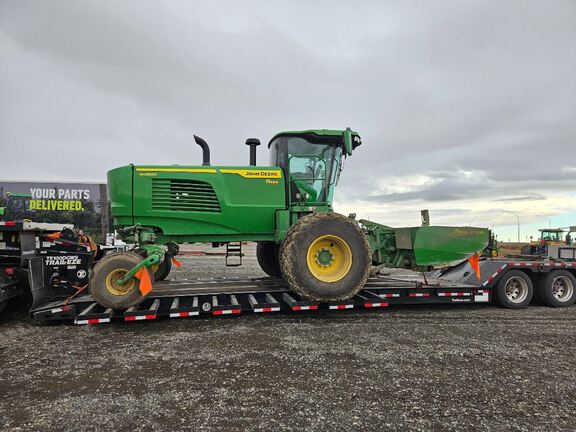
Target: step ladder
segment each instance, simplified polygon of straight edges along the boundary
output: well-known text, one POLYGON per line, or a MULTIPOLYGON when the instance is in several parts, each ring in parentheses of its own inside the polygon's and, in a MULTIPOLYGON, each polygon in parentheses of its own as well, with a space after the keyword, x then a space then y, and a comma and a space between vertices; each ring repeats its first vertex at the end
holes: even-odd
POLYGON ((237 243, 226 243, 226 260, 225 265, 229 267, 234 267, 242 265, 242 246, 241 241, 237 243))

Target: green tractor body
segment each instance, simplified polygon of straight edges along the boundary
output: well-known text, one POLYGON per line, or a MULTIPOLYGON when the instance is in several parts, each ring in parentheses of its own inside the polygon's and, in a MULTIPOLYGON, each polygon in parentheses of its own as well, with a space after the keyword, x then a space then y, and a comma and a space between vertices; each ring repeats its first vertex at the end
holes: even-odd
POLYGON ((353 148, 360 144, 359 135, 351 131, 314 130, 308 131, 279 133, 270 141, 271 166, 136 166, 130 165, 114 169, 108 172, 109 195, 115 226, 119 228, 139 225, 149 228, 148 235, 153 235, 158 243, 175 242, 205 242, 270 241, 281 243, 290 227, 302 214, 331 210, 335 185, 339 174, 343 154, 351 154, 353 148))
POLYGON ((137 224, 154 228, 158 241, 194 242, 274 241, 277 222, 277 213, 286 209, 285 188, 285 179, 281 170, 268 167, 205 167, 183 166, 179 167, 127 166, 110 171, 108 175, 112 210, 116 227, 128 227, 137 224), (125 192, 124 184, 131 184, 133 188, 133 200, 125 192))
POLYGON ((257 257, 262 269, 272 277, 283 277, 292 290, 306 298, 320 301, 346 299, 357 293, 366 282, 372 266, 385 265, 415 269, 423 269, 464 259, 483 249, 487 241, 487 231, 482 229, 458 230, 447 227, 408 228, 403 231, 337 214, 332 211, 333 194, 342 168, 342 159, 350 155, 362 142, 357 133, 347 130, 311 130, 279 133, 269 142, 270 166, 257 166, 255 154, 259 140, 249 138, 246 143, 250 148, 250 166, 211 166, 208 144, 200 138, 194 137, 203 150, 203 164, 196 166, 127 165, 108 171, 108 190, 115 227, 123 241, 138 244, 135 252, 109 256, 95 265, 91 280, 92 296, 103 306, 121 309, 138 304, 151 289, 151 280, 170 271, 170 263, 178 252, 178 242, 204 242, 218 245, 249 241, 258 242, 257 257))

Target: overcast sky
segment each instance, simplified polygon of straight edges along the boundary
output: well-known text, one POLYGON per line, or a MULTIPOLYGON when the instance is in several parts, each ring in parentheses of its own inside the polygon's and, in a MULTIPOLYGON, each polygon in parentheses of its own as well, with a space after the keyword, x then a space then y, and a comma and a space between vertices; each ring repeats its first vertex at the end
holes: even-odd
MULTIPOLYGON (((0 0, 0 150, 2 180, 104 181, 106 170, 126 163, 199 164, 202 156, 191 135, 202 135, 212 147, 212 164, 237 165, 249 161, 245 138, 253 135, 265 142, 278 130, 352 127, 363 136, 363 144, 347 162, 335 200, 336 210, 393 225, 419 224, 419 209, 430 208, 433 223, 494 226, 504 240, 515 235, 516 214, 521 215, 522 239, 550 221, 554 225, 576 225, 576 0, 420 1, 204 1, 0 0)), ((259 147, 259 162, 267 163, 267 149, 259 147)))

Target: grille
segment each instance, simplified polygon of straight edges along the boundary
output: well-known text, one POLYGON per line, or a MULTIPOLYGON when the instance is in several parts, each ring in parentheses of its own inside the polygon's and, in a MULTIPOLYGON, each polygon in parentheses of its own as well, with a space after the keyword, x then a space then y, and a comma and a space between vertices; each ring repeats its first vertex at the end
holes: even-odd
POLYGON ((194 180, 153 179, 152 186, 152 210, 204 212, 221 212, 221 208, 216 194, 212 186, 206 182, 194 180))

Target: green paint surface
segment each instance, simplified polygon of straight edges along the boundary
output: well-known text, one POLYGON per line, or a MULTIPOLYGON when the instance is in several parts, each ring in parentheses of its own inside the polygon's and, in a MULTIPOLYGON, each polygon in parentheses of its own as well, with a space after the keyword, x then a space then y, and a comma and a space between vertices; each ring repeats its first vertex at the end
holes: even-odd
POLYGON ((285 208, 285 183, 281 169, 274 167, 164 166, 126 166, 111 170, 108 174, 109 193, 115 227, 123 227, 137 224, 156 228, 159 241, 205 241, 274 240, 276 210, 285 208), (244 172, 247 177, 238 173, 226 171, 244 172))
POLYGON ((466 227, 455 227, 430 226, 422 227, 412 228, 414 237, 413 246, 416 259, 416 264, 421 266, 432 265, 437 266, 442 265, 446 265, 467 259, 477 252, 480 254, 488 242, 488 230, 484 228, 466 227))

